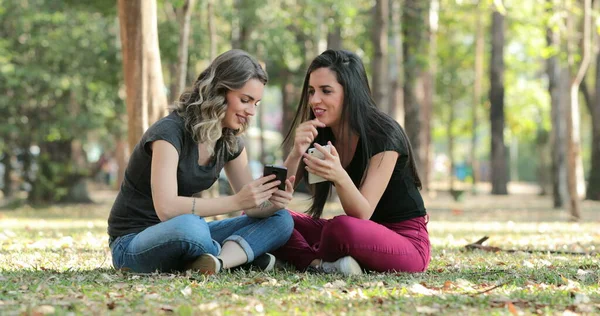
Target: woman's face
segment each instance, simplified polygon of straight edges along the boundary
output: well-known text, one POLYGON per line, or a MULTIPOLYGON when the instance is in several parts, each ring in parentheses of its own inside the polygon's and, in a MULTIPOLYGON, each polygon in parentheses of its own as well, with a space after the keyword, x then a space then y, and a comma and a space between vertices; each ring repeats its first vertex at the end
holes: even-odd
POLYGON ((225 116, 222 121, 222 126, 225 128, 229 128, 235 130, 241 129, 245 125, 249 124, 249 118, 255 114, 255 108, 262 98, 264 90, 264 84, 257 79, 250 79, 241 89, 228 91, 226 95, 227 108, 225 116))
POLYGON ((340 121, 341 117, 344 94, 343 88, 338 82, 335 73, 328 68, 318 68, 311 73, 309 77, 308 98, 309 104, 316 118, 327 126, 329 127, 336 128, 340 121))

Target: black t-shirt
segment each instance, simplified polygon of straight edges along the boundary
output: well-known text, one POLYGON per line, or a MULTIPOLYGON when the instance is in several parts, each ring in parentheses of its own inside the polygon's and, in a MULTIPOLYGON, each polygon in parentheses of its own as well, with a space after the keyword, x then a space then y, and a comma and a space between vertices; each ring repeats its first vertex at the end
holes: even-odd
MULTIPOLYGON (((198 143, 194 141, 191 134, 185 128, 183 119, 176 113, 172 113, 158 121, 147 130, 133 150, 126 169, 123 182, 112 208, 108 221, 108 234, 113 237, 122 236, 131 233, 137 233, 160 222, 153 204, 150 181, 152 153, 150 146, 151 142, 158 140, 165 140, 175 147, 179 155, 177 172, 178 196, 189 196, 210 188, 217 179, 222 167, 215 164, 218 159, 212 159, 210 164, 206 166, 198 165, 199 156, 198 151, 198 143)), ((226 154, 224 150, 215 151, 219 154, 224 155, 222 161, 226 162, 234 159, 240 154, 244 147, 242 139, 238 137, 238 151, 233 155, 226 154)), ((217 142, 217 147, 220 146, 221 142, 217 142)))
MULTIPOLYGON (((394 223, 426 215, 426 211, 422 197, 414 182, 414 178, 409 166, 407 165, 408 155, 408 148, 405 144, 392 142, 389 137, 382 137, 378 139, 369 139, 371 146, 371 154, 369 160, 373 156, 385 151, 395 151, 399 153, 397 161, 390 180, 370 220, 382 223, 394 223)), ((361 142, 366 140, 359 139, 353 159, 346 168, 346 170, 357 187, 360 188, 360 184, 367 167, 363 167, 363 151, 361 142)), ((399 132, 397 129, 388 132, 399 132)))

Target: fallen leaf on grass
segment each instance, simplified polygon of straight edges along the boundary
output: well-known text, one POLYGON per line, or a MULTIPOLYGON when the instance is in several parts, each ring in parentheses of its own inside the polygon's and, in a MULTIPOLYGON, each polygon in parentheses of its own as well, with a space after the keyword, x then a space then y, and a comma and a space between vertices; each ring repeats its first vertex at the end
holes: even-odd
POLYGON ((360 288, 356 288, 358 289, 352 290, 347 292, 348 298, 353 299, 366 299, 368 298, 363 292, 360 288))
POLYGON ((445 281, 443 288, 444 291, 448 291, 449 290, 453 287, 454 287, 454 285, 451 281, 447 280, 448 281, 445 281))
POLYGON ((506 304, 507 308, 512 315, 518 315, 519 313, 517 309, 513 303, 509 302, 507 303, 506 304))
POLYGON ((459 216, 463 214, 463 210, 457 209, 452 209, 452 212, 451 210, 452 215, 457 216, 459 216))
POLYGON ((366 288, 379 287, 385 287, 384 282, 380 281, 376 282, 367 282, 362 284, 362 287, 366 288))
POLYGON ((116 306, 116 303, 113 301, 110 302, 106 304, 108 309, 110 310, 114 310, 116 306))
POLYGON ((182 293, 184 297, 187 297, 191 295, 192 294, 192 290, 190 286, 187 286, 187 287, 181 290, 181 294, 182 293))
POLYGON ((32 315, 42 315, 55 314, 55 309, 53 306, 47 305, 40 305, 42 306, 35 307, 32 312, 32 315))
POLYGON ((262 304, 258 304, 255 306, 255 310, 259 313, 263 313, 264 311, 264 306, 262 304))
POLYGON ((430 296, 438 294, 437 291, 429 289, 422 285, 417 283, 414 284, 408 288, 409 291, 416 294, 422 294, 420 295, 430 296))
POLYGON ((197 306, 198 310, 202 312, 206 312, 214 310, 218 308, 218 304, 215 302, 211 302, 207 303, 201 304, 197 306))
POLYGON ((124 294, 113 292, 109 292, 106 294, 107 298, 123 298, 124 296, 124 294))
POLYGON ((168 312, 174 312, 175 310, 176 309, 172 306, 168 305, 164 305, 160 307, 160 310, 168 312))

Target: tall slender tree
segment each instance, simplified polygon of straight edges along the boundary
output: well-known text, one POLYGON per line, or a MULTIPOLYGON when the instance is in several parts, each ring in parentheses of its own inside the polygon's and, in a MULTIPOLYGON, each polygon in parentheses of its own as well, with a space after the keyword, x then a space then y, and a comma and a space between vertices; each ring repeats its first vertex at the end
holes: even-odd
MULTIPOLYGON (((555 208, 563 207, 567 197, 567 190, 566 185, 567 181, 566 160, 566 134, 565 109, 566 105, 563 105, 563 98, 560 94, 566 92, 560 88, 561 68, 559 61, 558 53, 560 50, 560 32, 555 32, 553 25, 548 25, 546 31, 546 39, 549 51, 553 52, 546 62, 546 71, 548 79, 548 89, 550 96, 552 129, 550 137, 550 144, 552 152, 552 165, 551 169, 553 204, 555 208)), ((548 14, 552 15, 556 14, 557 0, 547 0, 548 14)))
POLYGON ((484 5, 482 0, 477 3, 477 13, 475 25, 476 38, 475 43, 475 58, 474 73, 473 96, 471 115, 472 125, 472 131, 470 153, 470 159, 472 174, 473 193, 475 193, 478 180, 479 180, 479 165, 477 157, 478 139, 477 129, 479 124, 479 117, 478 110, 481 106, 483 85, 482 84, 484 73, 485 36, 484 29, 484 24, 482 11, 484 5))
POLYGON ((592 125, 591 149, 592 148, 590 172, 587 190, 586 194, 586 198, 592 200, 600 201, 600 52, 596 52, 596 64, 594 98, 590 102, 586 102, 591 117, 592 125))
POLYGON ((374 49, 374 53, 372 67, 372 91, 375 103, 385 112, 388 112, 388 105, 387 101, 388 91, 387 80, 387 72, 388 66, 387 62, 388 54, 388 32, 389 18, 388 13, 389 7, 388 0, 376 0, 373 9, 373 14, 374 26, 372 30, 372 42, 374 49))
MULTIPOLYGON (((570 214, 573 220, 578 220, 581 218, 579 184, 578 178, 583 178, 583 169, 581 163, 580 126, 579 93, 579 88, 588 69, 591 62, 591 0, 583 0, 583 36, 581 40, 582 48, 582 56, 581 61, 578 66, 575 63, 574 51, 575 41, 572 37, 568 40, 568 48, 567 52, 569 65, 577 67, 577 71, 570 84, 570 103, 567 112, 567 133, 568 137, 567 144, 567 178, 569 197, 569 208, 570 214)), ((571 13, 568 19, 568 30, 574 30, 574 17, 571 13)))
POLYGON ((401 126, 404 126, 404 102, 403 89, 402 89, 404 81, 403 54, 402 44, 403 40, 402 33, 402 0, 391 0, 390 3, 390 28, 392 35, 392 47, 389 60, 390 60, 390 68, 389 75, 390 79, 389 102, 389 114, 392 115, 401 126))
POLYGON ((433 156, 432 135, 433 106, 434 96, 436 93, 437 59, 437 38, 439 18, 439 12, 440 0, 431 0, 428 15, 428 29, 427 33, 428 39, 427 58, 428 62, 428 66, 422 73, 423 96, 422 109, 421 150, 422 168, 420 169, 423 189, 428 190, 431 176, 431 157, 433 156))
POLYGON ((207 25, 209 36, 209 57, 212 62, 217 56, 217 42, 215 22, 215 17, 214 0, 207 0, 207 25))
POLYGON ((129 150, 133 149, 149 125, 165 114, 167 102, 164 86, 158 42, 156 0, 119 0, 118 5, 123 61, 123 70, 125 78, 128 121, 128 138, 129 150))
POLYGON ((418 169, 421 170, 424 166, 421 147, 422 117, 422 101, 417 96, 417 92, 419 83, 417 78, 420 78, 421 73, 426 67, 423 61, 428 54, 428 38, 427 34, 428 26, 427 18, 429 13, 430 0, 404 0, 402 20, 404 68, 404 88, 405 128, 415 154, 415 161, 418 169))
POLYGON ((188 62, 188 56, 190 32, 190 22, 192 14, 196 5, 196 0, 185 0, 182 7, 177 10, 179 19, 179 35, 178 56, 178 60, 175 78, 176 81, 174 95, 171 97, 175 100, 183 91, 186 85, 188 62))
POLYGON ((491 30, 492 46, 490 68, 490 88, 489 97, 491 105, 490 113, 491 129, 491 172, 492 194, 501 195, 507 194, 508 172, 506 149, 504 139, 505 118, 504 109, 504 56, 505 34, 505 17, 496 7, 492 14, 492 25, 491 30))

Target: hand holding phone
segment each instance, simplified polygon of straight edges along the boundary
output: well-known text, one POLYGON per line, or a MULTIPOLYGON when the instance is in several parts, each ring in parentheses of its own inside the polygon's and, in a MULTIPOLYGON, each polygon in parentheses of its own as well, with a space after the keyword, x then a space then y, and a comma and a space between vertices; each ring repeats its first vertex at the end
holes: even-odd
POLYGON ((265 165, 263 173, 263 176, 268 176, 272 174, 276 174, 276 178, 272 181, 280 180, 280 184, 278 185, 278 189, 281 190, 285 190, 287 175, 287 168, 282 166, 266 165, 265 165))
MULTIPOLYGON (((320 176, 310 173, 308 175, 308 180, 309 184, 313 184, 322 182, 327 181, 326 179, 320 176)), ((317 149, 313 147, 308 150, 308 154, 312 156, 322 160, 325 159, 324 154, 317 149)), ((331 148, 329 145, 322 146, 322 148, 326 151, 330 153, 331 152, 331 148)))

